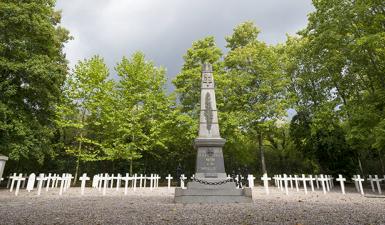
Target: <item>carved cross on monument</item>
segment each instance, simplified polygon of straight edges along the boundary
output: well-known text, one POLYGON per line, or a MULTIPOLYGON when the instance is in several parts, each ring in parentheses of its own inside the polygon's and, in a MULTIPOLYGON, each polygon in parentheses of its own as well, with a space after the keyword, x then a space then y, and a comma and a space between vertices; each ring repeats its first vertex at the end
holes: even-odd
POLYGON ((214 82, 212 72, 212 66, 209 64, 205 63, 202 68, 202 88, 214 88, 214 82))

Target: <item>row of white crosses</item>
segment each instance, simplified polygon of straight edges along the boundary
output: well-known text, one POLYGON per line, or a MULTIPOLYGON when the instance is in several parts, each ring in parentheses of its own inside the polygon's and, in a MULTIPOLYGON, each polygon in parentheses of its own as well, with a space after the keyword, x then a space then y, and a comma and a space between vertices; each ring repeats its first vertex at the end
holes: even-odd
MULTIPOLYGON (((293 178, 290 174, 289 178, 285 173, 283 176, 279 175, 275 175, 273 178, 276 186, 287 194, 288 194, 288 181, 290 181, 290 186, 293 190, 293 182, 294 180, 297 192, 299 191, 298 184, 302 181, 305 194, 307 194, 307 187, 306 183, 309 182, 311 187, 312 192, 314 192, 314 187, 313 182, 314 180, 318 189, 320 183, 324 194, 330 191, 330 189, 334 187, 333 177, 329 175, 322 175, 318 176, 316 174, 314 179, 310 174, 307 178, 303 173, 301 177, 296 176, 295 174, 293 178)), ((374 179, 370 174, 367 179, 370 183, 373 192, 377 192, 375 190, 374 182, 376 183, 377 189, 379 194, 382 194, 380 182, 385 179, 380 178, 376 175, 374 175, 374 179)), ((359 175, 354 175, 352 179, 354 182, 357 192, 364 196, 364 191, 362 183, 365 179, 364 179, 359 175)), ((340 174, 336 179, 340 184, 342 194, 345 194, 345 183, 346 179, 340 174)), ((268 195, 269 193, 268 186, 268 182, 271 178, 267 177, 267 173, 260 179, 264 181, 265 190, 268 195)))
POLYGON ((15 183, 16 181, 16 186, 15 195, 17 196, 22 182, 28 179, 27 186, 26 184, 26 189, 29 193, 30 192, 34 189, 34 187, 37 180, 37 195, 41 195, 41 191, 45 181, 46 187, 46 191, 48 191, 50 187, 51 188, 56 188, 59 182, 60 182, 60 186, 59 195, 62 195, 63 191, 65 192, 66 190, 70 188, 71 180, 73 178, 71 174, 65 173, 61 176, 55 174, 52 176, 50 172, 46 177, 42 172, 36 179, 36 175, 34 173, 30 174, 27 179, 21 172, 18 176, 15 172, 13 175, 9 176, 9 180, 10 184, 9 187, 11 192, 13 191, 15 183), (50 186, 50 181, 52 181, 52 186, 50 186))
MULTIPOLYGON (((309 187, 312 192, 316 191, 314 187, 314 181, 318 190, 321 184, 322 189, 324 194, 330 191, 334 186, 333 177, 329 175, 316 175, 313 177, 312 175, 306 176, 303 173, 301 176, 295 175, 294 176, 290 175, 282 174, 284 175, 274 175, 273 179, 274 179, 275 184, 280 190, 288 195, 289 193, 289 186, 290 184, 290 189, 294 189, 294 185, 297 192, 299 192, 299 187, 302 185, 305 194, 308 194, 308 188, 307 184, 309 183, 309 187)), ((272 179, 265 174, 260 178, 264 183, 265 190, 268 195, 269 193, 268 181, 272 179)))
POLYGON ((369 181, 370 181, 372 192, 376 192, 375 189, 374 182, 376 183, 377 189, 379 194, 382 194, 381 185, 380 187, 380 182, 385 180, 385 176, 384 175, 384 179, 378 177, 378 175, 374 175, 374 179, 372 176, 373 175, 369 175, 367 179, 369 181))
MULTIPOLYGON (((372 192, 376 192, 375 189, 374 182, 376 182, 376 184, 378 191, 379 194, 382 194, 380 182, 384 180, 384 179, 378 178, 378 175, 374 175, 374 179, 371 174, 367 179, 370 183, 371 184, 372 192)), ((356 190, 362 195, 364 195, 364 192, 362 183, 365 179, 361 178, 360 175, 355 175, 351 178, 354 182, 356 190)), ((341 177, 343 176, 339 175, 339 179, 344 180, 342 181, 341 182, 341 188, 343 191, 344 194, 344 188, 343 181, 347 180, 341 177)), ((383 177, 385 178, 385 176, 383 177)))
POLYGON ((100 174, 96 175, 93 177, 92 186, 94 188, 98 188, 99 191, 102 191, 103 195, 105 195, 107 190, 107 188, 113 189, 115 184, 116 191, 118 191, 122 184, 122 181, 124 181, 124 191, 125 195, 127 195, 128 187, 129 182, 131 182, 131 186, 135 192, 138 185, 139 182, 139 188, 145 188, 147 184, 147 180, 151 181, 150 182, 149 186, 150 190, 159 186, 159 180, 162 178, 157 174, 152 174, 148 177, 142 175, 138 176, 137 173, 130 177, 128 173, 126 173, 126 176, 122 176, 119 174, 116 176, 105 173, 106 174, 100 174))
MULTIPOLYGON (((26 188, 27 183, 26 182, 28 179, 28 174, 24 174, 23 176, 23 173, 21 178, 26 178, 22 180, 20 186, 20 188, 26 188)), ((9 189, 11 184, 11 182, 16 175, 16 173, 12 173, 14 174, 10 174, 7 178, 8 178, 7 187, 7 189, 9 189)), ((19 177, 19 175, 16 176, 19 177)))

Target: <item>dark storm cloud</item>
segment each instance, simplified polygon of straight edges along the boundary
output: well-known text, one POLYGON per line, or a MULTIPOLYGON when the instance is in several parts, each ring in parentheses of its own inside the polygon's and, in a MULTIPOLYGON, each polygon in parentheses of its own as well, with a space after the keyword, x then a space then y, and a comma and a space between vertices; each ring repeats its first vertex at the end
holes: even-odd
POLYGON ((161 65, 167 68, 169 81, 177 74, 183 62, 182 56, 195 40, 211 35, 215 37, 218 46, 224 49, 225 43, 224 37, 230 35, 236 25, 247 20, 253 21, 261 30, 260 38, 270 44, 284 42, 286 33, 292 34, 305 27, 307 20, 307 14, 313 9, 310 0, 242 0, 238 1, 222 0, 161 0, 80 0, 58 0, 57 8, 62 10, 62 25, 69 29, 74 39, 66 45, 66 55, 72 66, 79 60, 98 54, 104 57, 112 72, 115 65, 124 55, 128 56, 135 51, 139 50, 145 53, 148 59, 153 60, 157 65, 161 65))

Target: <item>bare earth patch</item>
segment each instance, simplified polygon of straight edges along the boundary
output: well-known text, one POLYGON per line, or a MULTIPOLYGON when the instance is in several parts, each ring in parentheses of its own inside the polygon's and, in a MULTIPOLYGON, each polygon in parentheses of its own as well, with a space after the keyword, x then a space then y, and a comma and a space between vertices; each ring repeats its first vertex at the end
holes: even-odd
MULTIPOLYGON (((109 189, 104 197, 97 189, 87 188, 84 196, 80 196, 80 188, 71 188, 60 197, 58 189, 51 189, 46 193, 44 189, 41 196, 36 196, 36 190, 29 193, 21 189, 18 197, 4 189, 0 190, 0 224, 218 224, 222 225, 229 224, 288 224, 292 225, 301 224, 385 224, 385 199, 378 196, 371 198, 361 196, 352 189, 348 188, 345 196, 340 193, 338 188, 324 195, 319 191, 305 195, 303 191, 297 192, 291 189, 288 197, 276 188, 271 188, 270 196, 265 194, 263 187, 254 187, 254 204, 219 204, 215 205, 199 204, 192 204, 186 205, 173 203, 174 189, 160 188, 150 191, 149 188, 143 189, 137 189, 135 193, 131 188, 128 195, 124 197, 124 190, 109 189)), ((371 190, 365 190, 368 194, 371 190)))

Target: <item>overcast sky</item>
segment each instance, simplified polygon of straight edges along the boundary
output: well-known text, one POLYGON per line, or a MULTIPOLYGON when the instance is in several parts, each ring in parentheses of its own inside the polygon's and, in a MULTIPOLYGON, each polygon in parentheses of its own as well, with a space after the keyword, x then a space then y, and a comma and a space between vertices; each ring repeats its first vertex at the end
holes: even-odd
MULTIPOLYGON (((209 35, 214 36, 218 46, 224 49, 225 43, 224 37, 230 35, 237 24, 249 20, 253 21, 261 30, 260 39, 270 44, 274 44, 285 41, 286 33, 293 34, 307 25, 307 14, 313 10, 310 0, 191 0, 57 0, 57 8, 62 10, 62 25, 69 29, 74 39, 66 45, 65 50, 71 67, 79 60, 98 54, 103 57, 110 68, 112 76, 115 73, 113 69, 117 62, 124 56, 129 56, 135 51, 139 50, 145 53, 147 58, 166 68, 169 81, 174 78, 180 69, 183 62, 183 56, 194 41, 209 35)), ((169 82, 168 89, 173 89, 169 82)))

